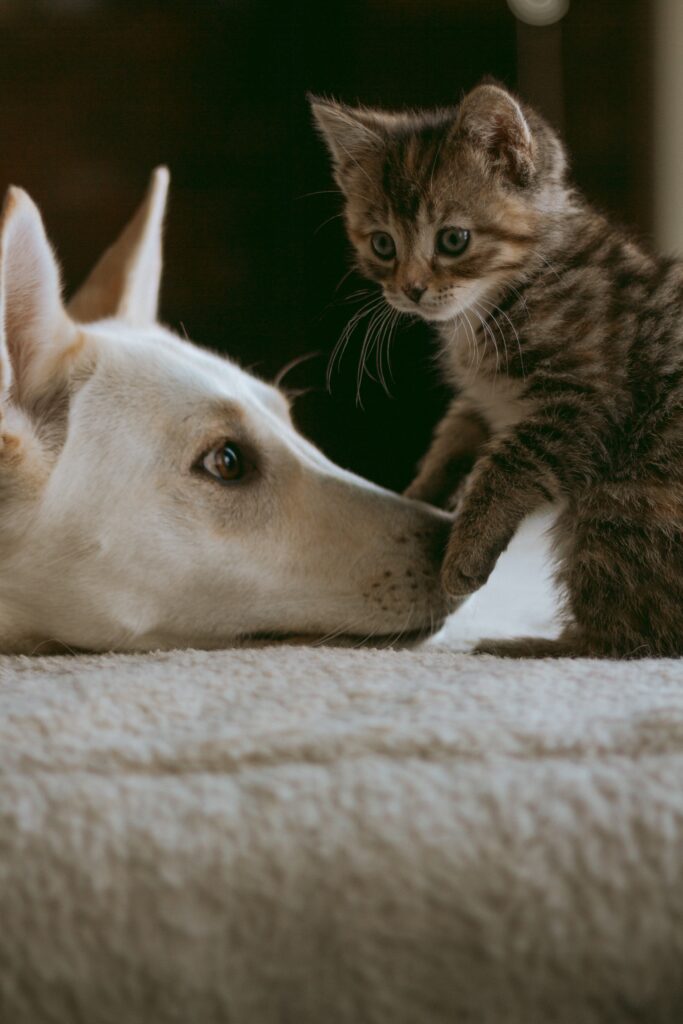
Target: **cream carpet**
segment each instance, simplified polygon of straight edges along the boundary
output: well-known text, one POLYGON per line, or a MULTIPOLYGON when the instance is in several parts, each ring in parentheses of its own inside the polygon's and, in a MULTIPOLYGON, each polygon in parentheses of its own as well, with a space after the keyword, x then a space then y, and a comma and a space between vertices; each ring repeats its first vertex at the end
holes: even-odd
POLYGON ((491 583, 432 643, 414 651, 323 649, 288 646, 139 656, 0 658, 0 1021, 4 1024, 214 1024, 443 1024, 538 1024, 683 1020, 683 669, 680 662, 507 662, 455 652, 473 634, 514 631, 523 619, 551 630, 554 615, 535 523, 527 528, 491 583))

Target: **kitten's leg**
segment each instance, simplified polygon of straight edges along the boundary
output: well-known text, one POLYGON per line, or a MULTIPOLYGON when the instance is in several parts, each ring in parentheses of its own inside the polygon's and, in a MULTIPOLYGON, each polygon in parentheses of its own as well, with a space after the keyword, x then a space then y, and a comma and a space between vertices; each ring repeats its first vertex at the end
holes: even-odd
POLYGON ((421 461, 417 475, 405 492, 406 496, 428 502, 443 507, 453 495, 472 468, 479 450, 488 437, 488 432, 484 422, 465 399, 459 396, 451 404, 445 416, 437 427, 433 441, 427 453, 421 461))
POLYGON ((554 527, 559 557, 559 581, 567 594, 568 612, 573 620, 558 639, 522 638, 507 640, 482 640, 472 653, 512 657, 575 657, 635 659, 651 657, 673 657, 683 655, 683 485, 631 480, 599 482, 581 491, 559 517, 554 527))
POLYGON ((577 636, 568 635, 556 638, 524 637, 505 639, 483 639, 474 648, 471 653, 475 655, 490 655, 505 658, 531 658, 590 657, 591 653, 583 644, 577 636))
POLYGON ((563 492, 563 481, 559 479, 558 468, 572 466, 572 445, 578 450, 575 431, 571 439, 567 439, 567 452, 557 451, 558 434, 556 417, 543 410, 539 414, 519 424, 512 432, 491 442, 486 453, 479 458, 468 480, 449 540, 442 572, 444 588, 451 596, 465 596, 475 591, 486 582, 499 556, 509 543, 524 517, 542 504, 556 500, 563 492))
POLYGON ((582 644, 596 656, 625 658, 672 657, 683 655, 683 488, 682 484, 631 480, 603 482, 590 488, 559 518, 555 528, 564 551, 559 577, 568 595, 569 608, 582 644))

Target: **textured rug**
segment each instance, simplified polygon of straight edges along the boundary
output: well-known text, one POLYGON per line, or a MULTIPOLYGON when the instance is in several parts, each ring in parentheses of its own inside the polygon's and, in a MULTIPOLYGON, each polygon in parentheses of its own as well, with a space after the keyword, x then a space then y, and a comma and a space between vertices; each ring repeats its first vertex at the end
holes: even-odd
MULTIPOLYGON (((514 580, 533 576, 523 535, 490 590, 464 609, 432 643, 413 651, 276 647, 136 656, 0 658, 0 1021, 4 1024, 214 1024, 352 1024, 674 1022, 683 1021, 683 669, 680 662, 500 661, 455 652, 477 631, 506 633, 522 625, 514 580)), ((552 599, 523 614, 552 629, 552 599)), ((541 571, 536 594, 552 598, 541 571)))

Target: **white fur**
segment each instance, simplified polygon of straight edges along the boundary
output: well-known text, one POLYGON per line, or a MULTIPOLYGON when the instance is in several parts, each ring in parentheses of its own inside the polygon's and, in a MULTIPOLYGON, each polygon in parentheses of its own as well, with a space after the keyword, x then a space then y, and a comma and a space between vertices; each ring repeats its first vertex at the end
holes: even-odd
POLYGON ((227 360, 201 350, 160 326, 155 320, 161 265, 161 229, 168 174, 160 169, 139 212, 72 301, 67 315, 59 297, 58 274, 36 207, 22 191, 11 190, 1 228, 2 331, 0 353, 4 399, 0 408, 0 650, 32 650, 51 641, 82 648, 136 650, 184 645, 216 647, 242 636, 261 632, 371 635, 432 628, 445 610, 438 582, 439 550, 449 521, 423 504, 402 499, 335 466, 295 431, 284 396, 227 360), (247 479, 225 487, 196 468, 204 453, 224 440, 245 448, 255 469, 247 479))

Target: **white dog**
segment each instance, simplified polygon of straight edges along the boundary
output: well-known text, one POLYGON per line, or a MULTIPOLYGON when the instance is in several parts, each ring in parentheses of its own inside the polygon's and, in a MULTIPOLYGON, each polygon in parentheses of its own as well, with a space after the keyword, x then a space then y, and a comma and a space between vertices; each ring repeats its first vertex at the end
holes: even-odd
POLYGON ((143 650, 185 645, 217 648, 241 637, 268 634, 389 635, 435 628, 446 611, 437 578, 449 519, 420 503, 403 499, 336 467, 294 430, 284 395, 224 359, 201 350, 157 324, 156 315, 161 266, 161 232, 169 173, 157 169, 145 201, 119 239, 105 254, 67 308, 62 305, 58 270, 36 206, 21 189, 9 189, 0 227, 0 650, 31 652, 55 644, 95 650, 143 650))

